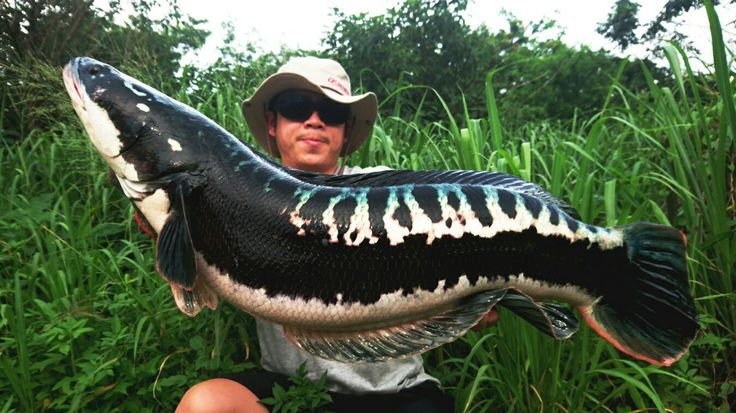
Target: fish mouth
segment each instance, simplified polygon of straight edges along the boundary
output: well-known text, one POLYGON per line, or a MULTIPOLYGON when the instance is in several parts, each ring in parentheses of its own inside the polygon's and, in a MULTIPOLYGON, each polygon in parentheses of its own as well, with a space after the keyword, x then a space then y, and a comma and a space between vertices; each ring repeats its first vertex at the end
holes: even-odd
POLYGON ((89 61, 94 62, 92 58, 78 57, 70 60, 64 67, 62 71, 62 78, 73 107, 93 144, 106 160, 113 160, 121 155, 121 144, 118 138, 119 132, 109 117, 109 113, 97 105, 89 95, 84 80, 84 65, 89 61))
POLYGON ((71 59, 64 67, 62 71, 63 82, 75 108, 78 108, 86 111, 85 100, 84 95, 81 89, 78 73, 78 67, 77 59, 71 59))

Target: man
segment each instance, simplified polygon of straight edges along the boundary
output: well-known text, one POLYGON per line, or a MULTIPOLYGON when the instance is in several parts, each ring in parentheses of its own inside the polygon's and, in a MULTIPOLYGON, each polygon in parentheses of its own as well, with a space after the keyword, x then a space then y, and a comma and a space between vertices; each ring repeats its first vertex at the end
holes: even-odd
MULTIPOLYGON (((243 101, 243 114, 258 144, 271 155, 280 158, 284 166, 311 172, 328 174, 366 172, 387 169, 383 166, 365 169, 339 167, 339 158, 350 154, 359 148, 370 135, 377 115, 377 98, 372 92, 352 97, 349 78, 340 64, 333 60, 305 57, 292 59, 261 84, 252 97, 243 101)), ((266 408, 257 402, 258 398, 270 397, 273 384, 277 382, 288 387, 288 379, 301 364, 305 364, 308 378, 316 382, 325 373, 334 403, 325 409, 332 411, 369 411, 381 409, 386 412, 452 412, 452 399, 441 391, 438 380, 425 373, 420 355, 385 362, 348 364, 325 360, 302 351, 286 339, 280 325, 257 319, 258 336, 262 354, 261 363, 266 372, 252 373, 229 379, 214 379, 197 384, 186 393, 176 412, 267 412, 266 408)), ((496 313, 491 312, 485 323, 495 321, 496 313)))

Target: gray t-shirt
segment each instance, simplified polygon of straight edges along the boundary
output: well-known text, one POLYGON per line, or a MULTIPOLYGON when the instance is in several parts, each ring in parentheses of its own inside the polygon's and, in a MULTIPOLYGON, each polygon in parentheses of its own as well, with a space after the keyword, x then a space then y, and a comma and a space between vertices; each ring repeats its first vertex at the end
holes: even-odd
MULTIPOLYGON (((323 359, 299 349, 286 338, 280 325, 258 319, 256 321, 259 342, 262 354, 261 365, 266 370, 291 376, 302 363, 306 362, 307 377, 313 381, 317 381, 327 371, 327 383, 329 390, 349 394, 380 393, 394 393, 419 384, 425 381, 432 381, 439 385, 439 381, 425 372, 421 355, 373 363, 344 363, 323 359)), ((342 168, 342 174, 365 173, 391 169, 386 167, 379 166, 370 168, 346 167, 342 168)))

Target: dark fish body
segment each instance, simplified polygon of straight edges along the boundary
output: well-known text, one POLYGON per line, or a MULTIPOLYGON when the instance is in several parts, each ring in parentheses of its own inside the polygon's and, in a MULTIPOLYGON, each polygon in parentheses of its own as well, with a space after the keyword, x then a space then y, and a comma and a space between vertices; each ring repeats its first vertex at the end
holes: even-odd
POLYGON ((684 237, 673 228, 641 222, 618 228, 601 228, 578 221, 568 207, 537 186, 505 174, 458 171, 390 171, 348 176, 326 176, 294 171, 274 164, 194 110, 96 60, 77 57, 63 71, 69 95, 95 146, 113 169, 122 188, 157 236, 157 269, 170 284, 180 310, 194 316, 203 305, 214 307, 218 295, 252 314, 284 325, 287 333, 301 348, 324 357, 348 361, 376 360, 413 354, 455 339, 473 325, 495 304, 505 305, 554 338, 568 338, 577 328, 576 320, 567 308, 545 301, 563 301, 575 306, 601 336, 631 356, 656 364, 670 365, 686 351, 698 328, 693 301, 689 293, 684 237))

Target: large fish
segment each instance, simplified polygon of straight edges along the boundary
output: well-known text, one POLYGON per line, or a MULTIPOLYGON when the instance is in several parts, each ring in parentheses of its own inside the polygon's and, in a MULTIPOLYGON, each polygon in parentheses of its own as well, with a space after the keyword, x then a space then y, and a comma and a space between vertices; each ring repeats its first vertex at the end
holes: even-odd
POLYGON ((196 111, 111 67, 89 58, 75 58, 64 68, 63 77, 73 105, 92 141, 119 181, 121 188, 157 238, 156 255, 157 270, 170 283, 179 309, 194 316, 204 306, 216 307, 217 295, 255 316, 282 324, 287 335, 300 347, 322 357, 345 361, 381 360, 420 352, 453 340, 463 334, 497 303, 506 306, 555 338, 567 338, 577 329, 577 320, 567 307, 549 301, 570 303, 599 335, 627 354, 657 365, 669 365, 682 356, 698 330, 697 316, 689 290, 684 236, 674 228, 639 222, 617 228, 602 228, 580 222, 567 206, 537 186, 505 174, 462 171, 392 171, 346 176, 317 175, 291 170, 271 162, 196 111))

